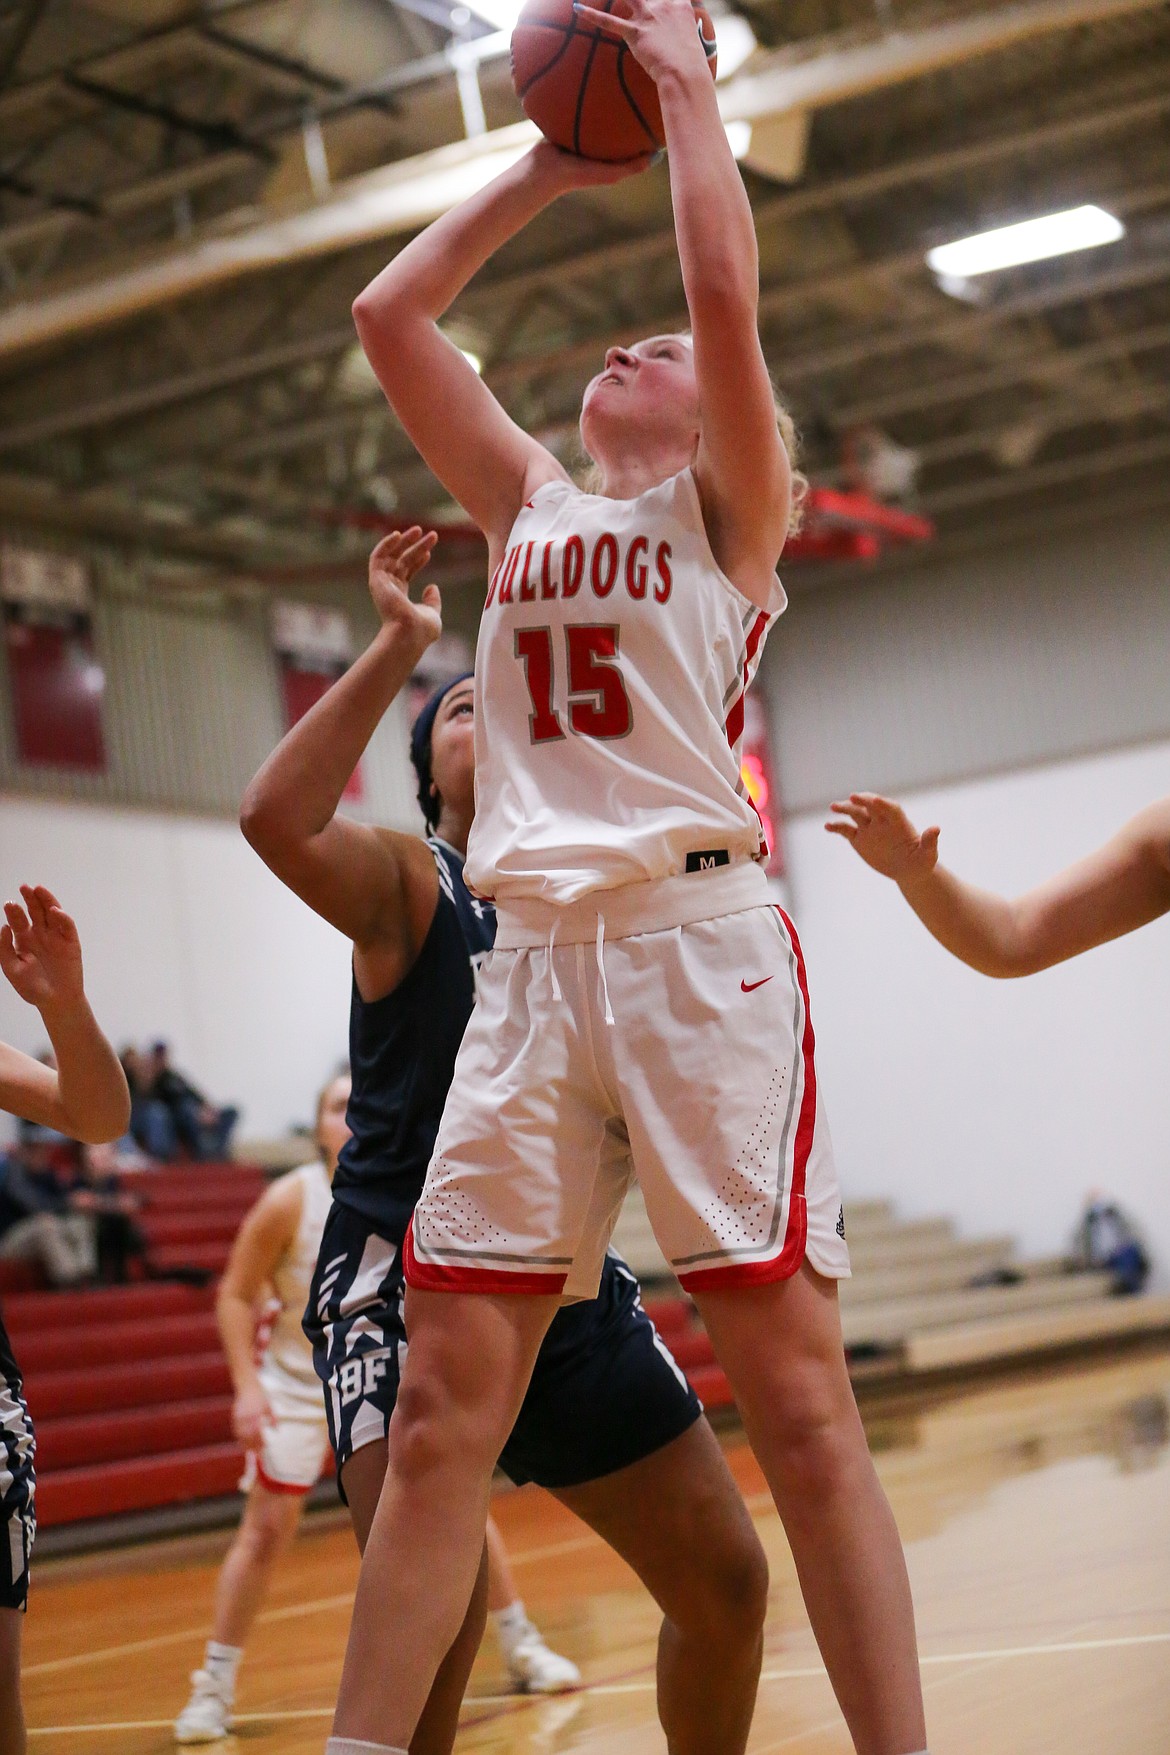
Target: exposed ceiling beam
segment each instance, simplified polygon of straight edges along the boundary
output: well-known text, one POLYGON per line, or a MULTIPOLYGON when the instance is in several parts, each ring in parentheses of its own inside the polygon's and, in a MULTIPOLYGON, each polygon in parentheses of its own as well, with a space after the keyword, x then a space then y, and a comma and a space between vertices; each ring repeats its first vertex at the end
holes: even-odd
POLYGON ((936 516, 1025 493, 1136 468, 1170 457, 1170 433, 1094 450, 1004 475, 966 482, 924 494, 921 501, 922 509, 936 516))
POLYGON ((1163 0, 1026 0, 915 29, 893 29, 876 39, 807 59, 799 49, 779 51, 763 67, 728 82, 721 90, 720 106, 725 119, 744 119, 820 108, 931 74, 991 53, 1009 49, 1030 39, 1158 8, 1163 0))
POLYGON ((126 495, 82 495, 39 477, 0 473, 0 515, 9 523, 57 534, 69 532, 136 546, 148 545, 167 553, 190 558, 239 564, 271 562, 273 542, 293 560, 301 558, 312 540, 303 532, 271 532, 264 541, 206 528, 193 520, 190 524, 178 523, 126 495))
MULTIPOLYGON (((1034 127, 911 158, 873 170, 837 177, 756 205, 757 230, 842 203, 886 193, 919 181, 981 168, 1005 158, 1033 153, 1115 131, 1136 128, 1170 111, 1169 89, 1135 99, 1127 98, 1034 127)), ((213 392, 315 356, 308 338, 294 360, 287 360, 285 347, 259 351, 205 372, 181 373, 109 398, 59 409, 0 431, 0 450, 16 450, 22 445, 90 428, 213 392)), ((519 299, 566 280, 616 272, 675 249, 673 229, 561 258, 544 267, 475 283, 464 299, 469 306, 519 299)), ((247 155, 232 153, 196 162, 100 197, 106 215, 116 217, 176 193, 243 170, 253 162, 247 155)), ((74 224, 73 216, 56 213, 0 231, 0 248, 23 233, 51 227, 55 230, 74 224)), ((329 330, 317 338, 317 351, 323 357, 345 346, 353 331, 329 330)), ((917 393, 946 399, 946 383, 923 388, 917 393)), ((880 418, 876 411, 855 418, 880 418)))
POLYGON ((987 368, 919 383, 907 383, 885 394, 835 408, 833 419, 842 426, 856 426, 977 397, 1023 382, 1033 382, 1043 387, 1063 388, 1068 377, 1090 366, 1117 359, 1128 359, 1143 352, 1170 346, 1170 323, 1164 322, 1119 332, 1081 345, 1062 347, 1055 342, 1050 349, 1030 349, 987 368))
POLYGON ((5 85, 15 68, 29 39, 47 8, 48 0, 23 0, 23 4, 18 6, 15 18, 9 23, 7 39, 0 50, 0 88, 5 85))
POLYGON ((162 407, 235 386, 276 371, 301 365, 353 346, 357 337, 351 324, 314 335, 293 340, 222 362, 144 385, 0 429, 0 452, 11 451, 50 439, 121 421, 162 407))
MULTIPOLYGON (((416 229, 515 159, 535 137, 531 124, 523 123, 415 156, 340 184, 325 202, 264 220, 245 232, 218 231, 102 279, 13 304, 0 315, 0 355, 126 318, 137 312, 244 274, 416 229)), ((756 71, 731 78, 719 93, 726 120, 828 106, 867 91, 890 86, 1039 36, 1160 7, 1165 0, 1027 0, 959 20, 891 33, 870 43, 825 52, 795 63, 789 50, 762 59, 756 71)))

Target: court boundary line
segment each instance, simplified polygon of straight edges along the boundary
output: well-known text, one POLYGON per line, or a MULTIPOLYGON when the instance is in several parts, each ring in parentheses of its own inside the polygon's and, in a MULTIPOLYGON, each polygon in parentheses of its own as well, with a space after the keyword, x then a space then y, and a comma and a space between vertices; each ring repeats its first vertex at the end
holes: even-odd
MULTIPOLYGON (((1085 1640, 1075 1639, 1037 1644, 920 1656, 921 1667, 1001 1661, 1048 1656, 1077 1655, 1098 1651, 1138 1648, 1170 1643, 1170 1629, 1156 1632, 1085 1640)), ((39 1737, 170 1729, 174 1719, 162 1719, 29 1727, 28 1736, 39 1737)), ((233 1721, 239 1725, 290 1722, 333 1717, 334 1706, 236 1713, 233 1721)), ((640 1681, 588 1684, 572 1692, 582 1697, 603 1697, 651 1691, 657 1686, 653 1678, 640 1681)), ((827 1678, 823 1665, 763 1670, 760 1679, 761 1684, 804 1679, 827 1678)), ((504 1695, 467 1696, 464 1703, 467 1708, 539 1703, 531 1696, 504 1695)), ((806 1729, 799 1736, 813 1734, 806 1729)))

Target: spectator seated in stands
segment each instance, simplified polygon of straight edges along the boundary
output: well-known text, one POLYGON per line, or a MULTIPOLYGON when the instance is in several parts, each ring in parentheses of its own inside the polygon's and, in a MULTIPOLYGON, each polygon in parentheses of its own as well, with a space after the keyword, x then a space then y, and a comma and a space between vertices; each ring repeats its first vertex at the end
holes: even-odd
POLYGON ((133 1218, 140 1202, 120 1189, 116 1180, 117 1158, 113 1147, 81 1147, 60 1135, 61 1146, 43 1141, 21 1142, 0 1159, 0 1260, 24 1259, 38 1263, 51 1287, 65 1287, 88 1283, 125 1283, 132 1261, 142 1264, 147 1243, 133 1218))
POLYGON ((0 1260, 30 1260, 38 1264, 50 1285, 58 1288, 92 1281, 97 1271, 96 1221, 92 1214, 74 1206, 60 1189, 48 1158, 51 1148, 42 1143, 20 1143, 0 1157, 0 1260))
POLYGON ((168 1044, 159 1040, 144 1057, 131 1047, 123 1051, 122 1061, 132 1093, 132 1136, 149 1155, 165 1162, 176 1160, 182 1151, 196 1160, 217 1160, 227 1157, 230 1135, 240 1112, 234 1107, 216 1107, 170 1064, 168 1044))

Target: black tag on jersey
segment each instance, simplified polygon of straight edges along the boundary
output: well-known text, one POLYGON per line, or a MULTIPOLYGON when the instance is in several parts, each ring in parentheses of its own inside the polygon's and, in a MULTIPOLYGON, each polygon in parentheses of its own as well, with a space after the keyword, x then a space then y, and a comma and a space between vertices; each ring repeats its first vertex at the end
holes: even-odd
POLYGON ((729 851, 725 848, 710 850, 689 852, 686 859, 685 870, 688 874, 709 870, 728 865, 730 861, 729 851))

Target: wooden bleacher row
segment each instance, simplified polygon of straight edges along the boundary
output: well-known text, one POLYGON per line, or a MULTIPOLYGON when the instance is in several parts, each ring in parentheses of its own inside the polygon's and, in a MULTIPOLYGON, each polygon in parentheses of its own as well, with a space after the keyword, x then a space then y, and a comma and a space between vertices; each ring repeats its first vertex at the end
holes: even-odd
MULTIPOLYGON (((1119 1298, 1111 1294, 1108 1274, 1068 1271, 1060 1257, 1020 1263, 1009 1237, 961 1240, 945 1217, 899 1222, 889 1201, 851 1203, 845 1210, 853 1277, 840 1287, 843 1335, 852 1366, 870 1376, 883 1369, 890 1374, 936 1371, 1077 1344, 1170 1330, 1170 1296, 1119 1298)), ((661 1287, 673 1278, 653 1235, 639 1190, 628 1196, 613 1241, 646 1286, 661 1287)))

